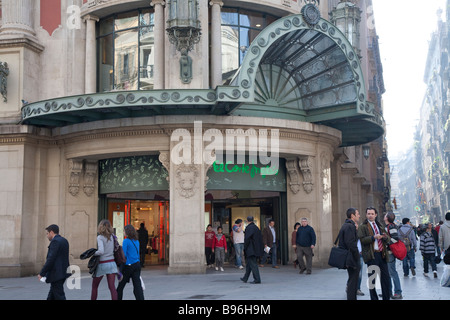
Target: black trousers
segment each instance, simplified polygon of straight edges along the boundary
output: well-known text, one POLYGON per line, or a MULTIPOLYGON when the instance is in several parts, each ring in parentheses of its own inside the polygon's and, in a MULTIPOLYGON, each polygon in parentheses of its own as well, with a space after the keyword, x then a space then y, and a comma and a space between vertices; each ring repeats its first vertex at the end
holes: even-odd
POLYGON ((215 261, 215 257, 213 253, 212 252, 212 248, 210 247, 205 247, 205 253, 207 265, 211 265, 214 264, 215 261))
POLYGON ((255 282, 258 283, 262 282, 261 281, 259 270, 256 258, 256 256, 249 256, 251 257, 246 257, 246 270, 245 274, 243 278, 244 281, 247 281, 250 275, 250 273, 253 273, 253 277, 255 282))
POLYGON ((63 280, 60 280, 53 282, 50 283, 50 290, 47 297, 47 300, 66 300, 66 298, 64 290, 64 285, 65 279, 61 279, 63 280))
POLYGON ((369 288, 371 300, 378 300, 378 298, 375 286, 376 277, 380 275, 380 280, 382 295, 383 300, 390 300, 390 286, 391 280, 389 272, 387 263, 385 259, 383 259, 381 252, 374 252, 374 259, 367 262, 369 282, 369 288))
POLYGON ((131 278, 133 285, 133 292, 136 300, 144 300, 144 296, 143 289, 141 285, 140 275, 141 269, 140 262, 137 262, 131 265, 125 265, 123 268, 123 279, 119 283, 117 290, 118 296, 118 300, 122 300, 123 296, 123 291, 125 286, 131 278))
POLYGON ((348 275, 347 288, 347 300, 357 300, 357 294, 359 279, 360 267, 359 263, 357 267, 358 268, 347 268, 348 275))
POLYGON ((147 248, 144 246, 145 247, 140 247, 140 265, 143 266, 144 266, 145 262, 145 257, 147 248))

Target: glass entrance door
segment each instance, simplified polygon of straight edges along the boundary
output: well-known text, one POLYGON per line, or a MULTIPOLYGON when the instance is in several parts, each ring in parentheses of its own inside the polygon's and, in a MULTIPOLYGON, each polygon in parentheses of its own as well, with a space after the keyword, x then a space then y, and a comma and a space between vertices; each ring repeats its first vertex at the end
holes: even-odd
POLYGON ((123 230, 125 225, 131 224, 138 232, 138 234, 149 234, 146 238, 145 257, 144 265, 148 265, 169 264, 169 201, 149 200, 128 200, 110 199, 108 206, 108 218, 111 222, 120 243, 122 243, 125 236, 123 230))
POLYGON ((169 232, 169 201, 164 201, 131 200, 130 202, 129 210, 130 224, 133 225, 138 232, 138 234, 143 230, 143 232, 148 234, 144 266, 145 265, 167 264, 168 260, 169 240, 168 242, 169 232))

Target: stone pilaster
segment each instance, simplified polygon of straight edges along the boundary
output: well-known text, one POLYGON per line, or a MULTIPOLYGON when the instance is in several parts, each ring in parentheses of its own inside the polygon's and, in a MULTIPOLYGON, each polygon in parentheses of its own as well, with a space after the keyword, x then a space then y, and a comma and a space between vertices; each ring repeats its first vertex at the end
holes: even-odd
POLYGON ((154 8, 155 13, 154 15, 155 19, 154 28, 154 80, 154 89, 164 89, 165 57, 165 17, 164 9, 165 3, 163 0, 154 0, 150 3, 154 8))
POLYGON ((211 87, 215 88, 220 85, 222 85, 222 52, 221 29, 221 7, 223 6, 223 2, 220 0, 210 0, 211 12, 211 87))

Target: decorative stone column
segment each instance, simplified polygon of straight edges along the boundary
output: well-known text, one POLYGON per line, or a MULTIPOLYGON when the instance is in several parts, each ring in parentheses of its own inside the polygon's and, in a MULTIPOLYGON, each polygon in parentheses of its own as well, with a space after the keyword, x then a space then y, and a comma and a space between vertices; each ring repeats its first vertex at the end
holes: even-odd
POLYGON ((165 2, 162 0, 154 0, 150 3, 154 8, 154 48, 154 89, 164 89, 164 80, 165 70, 164 66, 165 64, 164 60, 165 54, 165 19, 164 8, 165 2))
POLYGON ((210 0, 211 12, 211 87, 215 88, 220 85, 222 85, 222 53, 221 30, 221 7, 223 6, 223 2, 220 0, 210 0))
POLYGON ((13 38, 18 37, 28 37, 35 38, 34 24, 35 4, 36 0, 2 0, 2 21, 3 25, 0 29, 0 35, 3 37, 9 37, 13 38))
POLYGON ((0 116, 4 123, 17 124, 21 119, 21 108, 23 104, 21 101, 37 101, 40 97, 40 53, 44 50, 44 46, 37 39, 34 27, 35 25, 36 0, 2 0, 1 4, 2 18, 2 24, 0 28, 0 61, 8 66, 9 72, 7 84, 3 83, 2 93, 0 103, 0 116))
POLYGON ((96 80, 96 72, 97 74, 96 65, 96 30, 95 26, 99 19, 98 17, 92 15, 88 15, 83 18, 86 23, 86 47, 85 78, 85 94, 95 93, 97 91, 96 80))
POLYGON ((204 201, 205 181, 205 164, 201 161, 182 162, 179 156, 180 145, 183 150, 183 158, 188 152, 189 156, 182 161, 188 158, 195 159, 202 151, 198 141, 193 141, 190 131, 186 129, 178 129, 171 134, 170 168, 169 172, 170 194, 170 235, 169 266, 168 270, 169 274, 192 274, 205 273, 204 256, 204 215, 205 205, 204 201))

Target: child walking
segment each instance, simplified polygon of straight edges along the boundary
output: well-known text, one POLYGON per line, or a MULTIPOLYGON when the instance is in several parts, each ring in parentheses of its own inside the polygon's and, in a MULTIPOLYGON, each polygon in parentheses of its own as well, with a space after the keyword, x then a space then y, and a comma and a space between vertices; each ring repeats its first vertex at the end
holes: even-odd
POLYGON ((224 272, 223 266, 225 258, 225 254, 227 251, 226 237, 223 235, 222 231, 222 227, 219 226, 217 229, 217 233, 213 241, 212 252, 215 253, 215 259, 216 266, 215 268, 217 272, 220 269, 220 271, 224 272))

